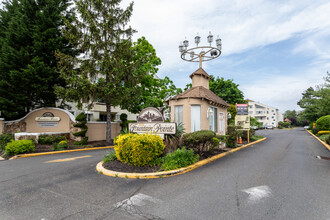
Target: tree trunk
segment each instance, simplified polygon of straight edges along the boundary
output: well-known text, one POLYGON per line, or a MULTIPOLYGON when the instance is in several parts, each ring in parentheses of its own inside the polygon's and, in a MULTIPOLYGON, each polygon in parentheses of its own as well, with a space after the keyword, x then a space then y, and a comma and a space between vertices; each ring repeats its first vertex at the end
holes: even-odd
POLYGON ((107 96, 106 101, 106 110, 107 114, 106 131, 106 143, 110 145, 114 144, 113 143, 113 140, 111 138, 111 100, 110 96, 107 96))

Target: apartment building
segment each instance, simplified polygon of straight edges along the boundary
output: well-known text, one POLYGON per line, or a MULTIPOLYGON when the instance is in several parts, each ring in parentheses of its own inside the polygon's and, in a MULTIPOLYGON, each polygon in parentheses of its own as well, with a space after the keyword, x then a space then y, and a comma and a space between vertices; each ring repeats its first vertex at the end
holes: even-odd
POLYGON ((249 113, 250 116, 256 119, 263 124, 264 127, 272 125, 274 127, 278 127, 278 122, 283 121, 283 114, 280 113, 278 109, 252 100, 248 100, 248 105, 249 105, 248 109, 249 113))

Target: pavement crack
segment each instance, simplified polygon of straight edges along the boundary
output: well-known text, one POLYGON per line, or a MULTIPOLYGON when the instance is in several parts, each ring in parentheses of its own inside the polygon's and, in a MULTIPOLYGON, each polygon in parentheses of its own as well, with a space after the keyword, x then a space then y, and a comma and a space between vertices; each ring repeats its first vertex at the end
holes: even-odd
POLYGON ((235 188, 236 194, 235 192, 236 202, 236 206, 238 210, 239 213, 240 211, 240 202, 238 192, 238 181, 236 180, 235 188))

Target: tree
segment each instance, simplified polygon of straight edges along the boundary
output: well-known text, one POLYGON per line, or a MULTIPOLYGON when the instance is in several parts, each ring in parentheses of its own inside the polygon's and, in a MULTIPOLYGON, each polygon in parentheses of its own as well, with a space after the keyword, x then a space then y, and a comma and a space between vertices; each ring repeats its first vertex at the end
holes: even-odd
POLYGON ((14 0, 4 2, 4 7, 0 11, 0 78, 0 103, 2 116, 8 120, 18 118, 23 116, 33 109, 46 106, 55 106, 57 98, 54 91, 56 85, 63 85, 64 81, 60 78, 57 69, 57 62, 54 53, 56 49, 71 55, 75 53, 68 41, 62 36, 61 31, 63 24, 63 17, 69 20, 72 14, 68 9, 69 5, 69 0, 14 0))
POLYGON ((111 106, 124 106, 129 109, 133 104, 134 100, 140 98, 141 92, 137 88, 147 80, 154 76, 158 69, 156 68, 161 62, 151 44, 143 37, 139 39, 134 43, 131 42, 131 37, 135 30, 126 26, 132 14, 133 6, 133 2, 124 10, 119 7, 121 0, 75 0, 76 9, 79 19, 75 18, 73 22, 66 22, 65 36, 85 55, 82 57, 75 57, 62 53, 57 53, 60 63, 61 76, 66 79, 68 86, 57 88, 57 93, 66 100, 78 102, 78 107, 82 107, 82 103, 89 103, 91 106, 95 100, 101 99, 106 103, 107 117, 107 122, 106 141, 111 144, 111 106))
POLYGON ((316 86, 316 88, 310 87, 305 91, 302 94, 302 98, 297 103, 300 107, 304 109, 301 116, 302 118, 306 119, 310 122, 314 122, 319 118, 325 115, 329 115, 330 113, 330 73, 328 72, 327 71, 327 76, 324 78, 326 83, 316 86))
POLYGON ((210 77, 209 86, 211 91, 212 91, 228 103, 231 104, 242 103, 246 103, 245 99, 244 101, 244 96, 242 91, 238 89, 239 84, 234 83, 232 79, 225 80, 223 77, 219 78, 220 77, 215 78, 215 77, 211 75, 210 77))
POLYGON ((137 85, 134 92, 136 93, 136 98, 132 100, 128 100, 125 102, 121 103, 121 107, 128 110, 133 113, 138 113, 143 109, 147 107, 164 107, 164 103, 171 97, 183 92, 182 89, 176 87, 173 82, 167 77, 160 79, 151 75, 148 75, 143 79, 141 84, 137 85))
MULTIPOLYGON (((210 75, 209 85, 209 89, 228 103, 230 104, 243 103, 248 103, 246 102, 248 101, 244 100, 244 96, 242 91, 238 89, 239 84, 234 83, 232 79, 225 80, 223 77, 219 78, 219 77, 216 78, 212 75, 210 75)), ((185 91, 191 88, 193 84, 189 83, 189 85, 188 83, 184 89, 184 91, 185 91)))

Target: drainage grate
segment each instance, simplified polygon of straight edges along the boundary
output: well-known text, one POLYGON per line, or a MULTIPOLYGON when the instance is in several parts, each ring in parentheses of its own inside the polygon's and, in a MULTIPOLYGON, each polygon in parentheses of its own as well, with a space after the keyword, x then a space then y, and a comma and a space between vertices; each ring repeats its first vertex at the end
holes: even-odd
POLYGON ((315 156, 317 159, 330 160, 330 158, 328 157, 319 156, 315 156))

